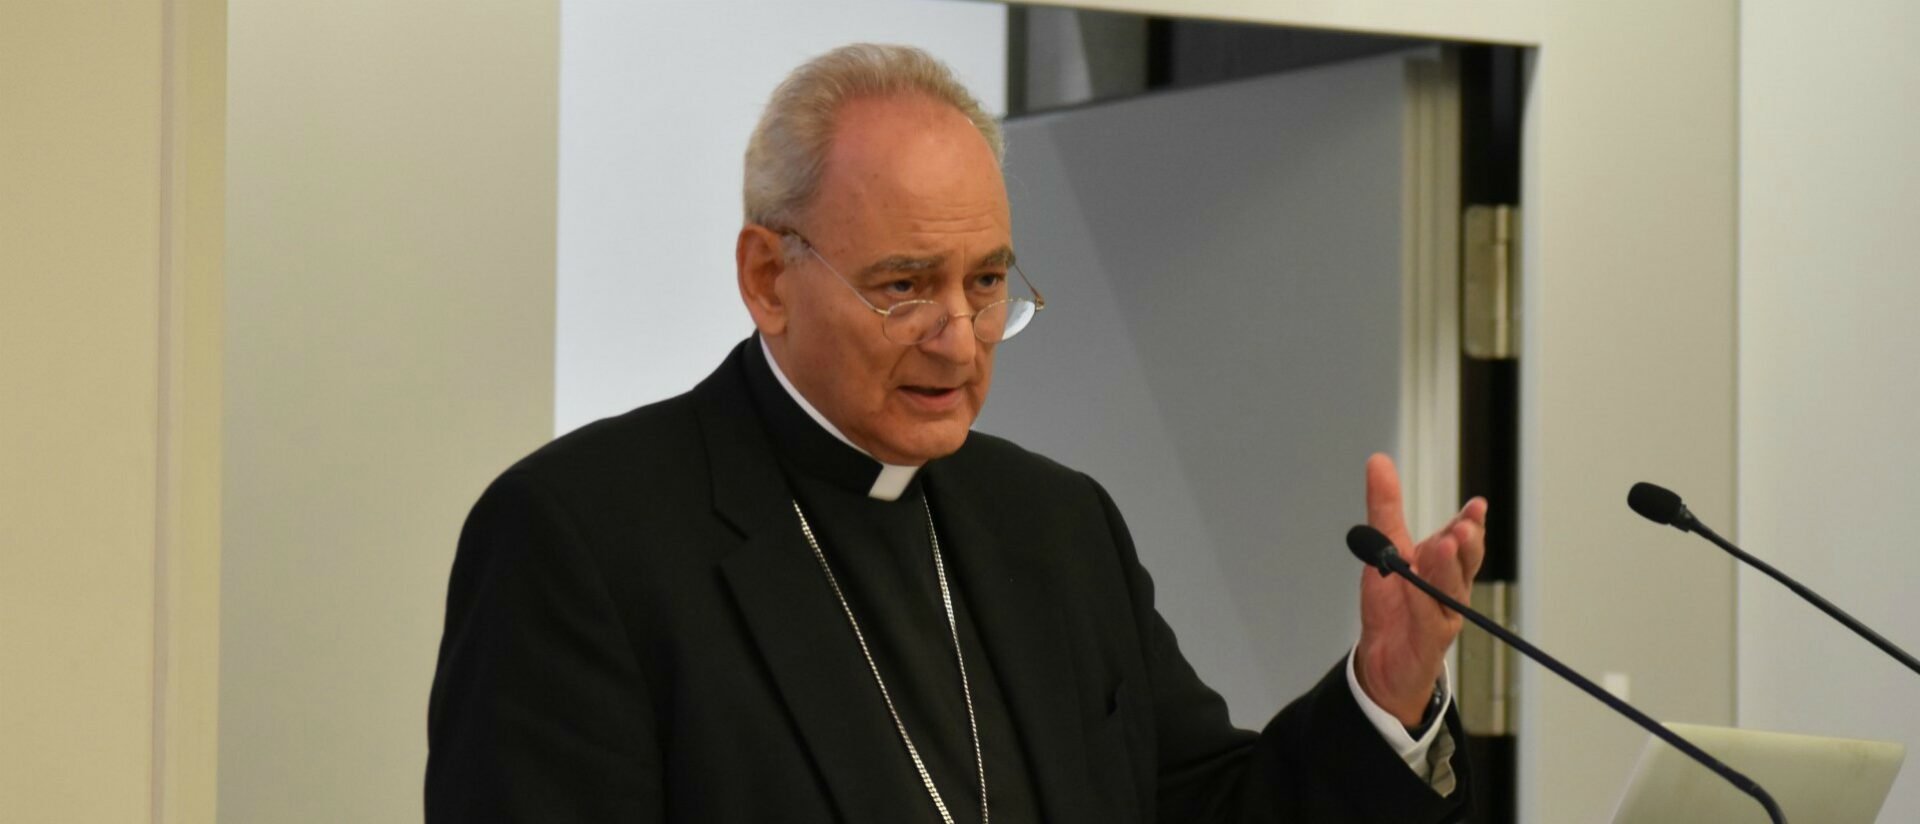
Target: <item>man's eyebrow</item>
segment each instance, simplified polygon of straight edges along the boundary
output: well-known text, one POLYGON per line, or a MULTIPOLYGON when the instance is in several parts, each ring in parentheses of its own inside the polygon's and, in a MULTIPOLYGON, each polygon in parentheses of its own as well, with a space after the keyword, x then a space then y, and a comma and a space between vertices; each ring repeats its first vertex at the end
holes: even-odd
MULTIPOLYGON (((856 277, 862 279, 880 273, 909 274, 940 269, 948 259, 943 255, 919 256, 907 254, 892 254, 858 270, 856 277)), ((1003 245, 982 256, 974 265, 975 269, 1012 266, 1016 256, 1010 246, 1003 245)))
POLYGON ((928 256, 918 256, 903 254, 893 254, 864 267, 856 274, 856 278, 862 278, 879 273, 912 273, 937 269, 945 263, 945 257, 940 255, 928 256))
POLYGON ((1007 245, 1003 245, 981 257, 975 265, 975 269, 998 267, 1004 268, 1013 265, 1015 261, 1015 255, 1011 247, 1007 245))

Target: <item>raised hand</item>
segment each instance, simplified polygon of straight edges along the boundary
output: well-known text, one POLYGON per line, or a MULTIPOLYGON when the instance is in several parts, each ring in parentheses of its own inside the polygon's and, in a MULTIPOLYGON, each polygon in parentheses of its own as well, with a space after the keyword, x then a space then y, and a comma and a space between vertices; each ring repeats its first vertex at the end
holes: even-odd
MULTIPOLYGON (((1355 674, 1367 696, 1410 728, 1420 723, 1446 655, 1464 620, 1397 576, 1382 576, 1371 566, 1362 571, 1361 598, 1362 633, 1355 660, 1355 674)), ((1416 573, 1463 603, 1469 603, 1471 583, 1483 560, 1487 501, 1476 496, 1450 522, 1416 545, 1406 526, 1398 476, 1391 458, 1375 453, 1366 464, 1366 492, 1368 523, 1388 537, 1416 573)))

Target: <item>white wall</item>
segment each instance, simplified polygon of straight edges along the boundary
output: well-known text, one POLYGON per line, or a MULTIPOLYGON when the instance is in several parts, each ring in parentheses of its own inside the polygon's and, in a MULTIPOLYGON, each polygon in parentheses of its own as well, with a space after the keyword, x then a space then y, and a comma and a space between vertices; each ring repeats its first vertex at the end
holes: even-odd
POLYGON ((551 435, 555 176, 559 8, 557 0, 442 3, 363 0, 305 3, 234 0, 230 17, 228 316, 218 804, 222 822, 418 822, 426 751, 426 714, 455 542, 465 515, 489 480, 551 435))
MULTIPOLYGON (((1739 540, 1742 546, 1804 582, 1911 653, 1920 650, 1920 561, 1911 520, 1920 498, 1920 264, 1914 240, 1920 217, 1920 56, 1912 40, 1920 28, 1920 7, 1907 0, 1861 0, 1839 4, 1748 0, 1742 3, 1741 86, 1739 540)), ((1920 678, 1760 573, 1742 570, 1739 579, 1739 722, 1748 727, 1899 741, 1913 749, 1881 821, 1920 821, 1920 678)), ((1676 533, 1666 540, 1673 552, 1716 552, 1676 533)), ((1733 522, 1725 507, 1695 511, 1715 524, 1733 522)))
POLYGON ((555 426, 557 432, 685 391, 714 368, 730 347, 752 331, 734 281, 733 242, 741 223, 741 157, 761 106, 783 75, 807 58, 850 41, 900 42, 920 46, 948 62, 991 112, 1001 113, 1005 104, 1005 8, 994 4, 945 0, 843 0, 797 3, 787 0, 709 0, 693 3, 564 0, 561 5, 560 145, 555 426))

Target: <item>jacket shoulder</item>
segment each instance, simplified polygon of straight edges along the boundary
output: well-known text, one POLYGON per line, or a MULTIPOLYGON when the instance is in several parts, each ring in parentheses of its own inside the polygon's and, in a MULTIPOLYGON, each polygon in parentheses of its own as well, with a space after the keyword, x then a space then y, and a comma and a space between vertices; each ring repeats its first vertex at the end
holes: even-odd
POLYGON ((500 477, 517 476, 561 500, 574 503, 566 508, 591 513, 603 499, 633 495, 667 495, 679 489, 704 489, 706 485, 684 483, 707 473, 699 424, 691 392, 589 423, 556 438, 511 465, 500 477))
POLYGON ((1091 501, 1098 484, 1087 474, 1021 446, 1005 438, 978 431, 971 432, 964 447, 946 460, 956 473, 981 482, 981 488, 997 489, 1015 496, 1056 498, 1067 492, 1085 492, 1091 501))

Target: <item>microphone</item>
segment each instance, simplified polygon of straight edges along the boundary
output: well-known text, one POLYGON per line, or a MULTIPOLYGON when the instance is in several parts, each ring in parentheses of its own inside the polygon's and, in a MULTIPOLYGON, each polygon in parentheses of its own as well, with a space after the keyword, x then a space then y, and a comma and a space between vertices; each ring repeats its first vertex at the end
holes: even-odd
POLYGON ((1378 568, 1383 577, 1391 573, 1397 574, 1443 605, 1534 660, 1709 769, 1761 804, 1774 824, 1786 824, 1784 814, 1770 795, 1756 782, 1725 764, 1624 701, 1613 695, 1522 638, 1449 596, 1416 574, 1399 554, 1389 538, 1370 525, 1357 525, 1347 533, 1347 544, 1352 553, 1364 563, 1378 568))
POLYGON ((1741 561, 1765 573, 1916 673, 1920 673, 1920 661, 1797 581, 1731 543, 1697 520, 1685 507, 1679 495, 1655 484, 1641 482, 1633 485, 1628 494, 1628 505, 1637 513, 1653 522, 1672 526, 1684 532, 1697 533, 1741 561))
POLYGON ((1679 495, 1663 487, 1645 482, 1640 482, 1632 485, 1628 495, 1628 504, 1631 509, 1645 518, 1659 524, 1673 526, 1685 533, 1699 526, 1698 522, 1684 505, 1679 495))

